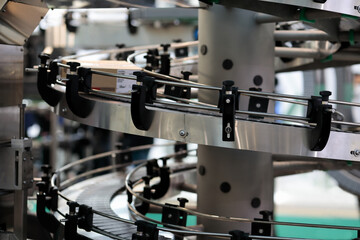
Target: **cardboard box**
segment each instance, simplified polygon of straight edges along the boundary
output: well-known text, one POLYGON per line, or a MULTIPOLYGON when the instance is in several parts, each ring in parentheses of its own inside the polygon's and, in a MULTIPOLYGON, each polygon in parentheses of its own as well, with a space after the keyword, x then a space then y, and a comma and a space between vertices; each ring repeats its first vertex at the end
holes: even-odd
MULTIPOLYGON (((114 73, 122 75, 133 75, 133 72, 141 71, 141 68, 131 63, 124 61, 114 61, 106 60, 96 61, 74 60, 65 60, 61 63, 65 64, 72 61, 81 63, 81 67, 90 68, 96 70, 110 73, 114 73)), ((96 74, 92 74, 92 88, 107 91, 112 91, 118 93, 127 93, 131 92, 132 86, 134 84, 136 84, 136 81, 127 79, 100 75, 96 74)), ((66 76, 68 69, 62 68, 61 73, 61 78, 66 78, 66 76)))

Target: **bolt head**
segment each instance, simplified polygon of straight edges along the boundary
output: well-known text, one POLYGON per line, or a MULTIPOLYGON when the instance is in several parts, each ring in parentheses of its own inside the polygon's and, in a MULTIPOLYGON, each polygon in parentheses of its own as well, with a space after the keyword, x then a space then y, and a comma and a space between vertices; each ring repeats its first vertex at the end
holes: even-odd
POLYGON ((179 133, 179 134, 181 137, 185 137, 189 134, 184 130, 180 130, 179 133))

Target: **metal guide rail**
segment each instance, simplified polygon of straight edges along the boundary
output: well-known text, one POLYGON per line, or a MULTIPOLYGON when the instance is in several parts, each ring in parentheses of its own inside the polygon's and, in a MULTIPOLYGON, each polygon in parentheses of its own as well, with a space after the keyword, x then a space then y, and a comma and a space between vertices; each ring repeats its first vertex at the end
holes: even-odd
MULTIPOLYGON (((183 72, 183 78, 170 76, 171 61, 169 51, 196 45, 196 42, 168 44, 149 46, 155 48, 138 47, 134 53, 128 55, 127 59, 129 63, 138 55, 145 54, 146 66, 132 75, 124 75, 86 68, 76 61, 60 63, 60 59, 50 60, 46 54, 41 55, 41 64, 36 70, 38 74, 38 87, 40 95, 50 105, 55 107, 55 111, 61 116, 90 125, 111 130, 146 136, 199 144, 254 151, 267 152, 277 155, 285 155, 308 158, 316 158, 358 161, 359 152, 358 145, 360 135, 356 134, 359 123, 343 121, 342 114, 333 108, 333 104, 360 107, 360 103, 354 103, 328 99, 332 92, 324 91, 318 96, 307 97, 263 92, 259 89, 242 90, 235 87, 233 81, 224 81, 222 87, 212 86, 197 83, 189 80, 191 72, 183 72), (91 87, 93 75, 127 79, 134 81, 131 94, 121 94, 98 90, 91 87), (305 116, 297 116, 267 113, 267 107, 270 101, 281 101, 306 106, 307 112, 305 116), (218 105, 213 105, 190 99, 194 89, 199 89, 219 92, 218 105), (248 110, 239 110, 239 103, 244 96, 249 98, 249 105, 248 110), (66 68, 68 72, 65 79, 58 76, 61 68, 66 68)), ((181 56, 175 60, 181 62, 181 56)))
MULTIPOLYGON (((263 219, 250 219, 238 217, 211 215, 213 214, 203 213, 186 207, 187 199, 178 197, 179 205, 167 204, 162 204, 156 201, 164 196, 170 188, 171 175, 176 174, 182 174, 195 169, 196 164, 183 163, 176 165, 166 163, 174 157, 185 157, 195 150, 183 150, 157 158, 125 163, 110 167, 119 171, 125 171, 125 167, 134 164, 141 164, 132 169, 126 176, 124 185, 114 192, 107 195, 111 196, 122 194, 127 196, 128 207, 134 218, 126 219, 107 212, 99 211, 96 206, 90 206, 69 197, 64 193, 67 187, 94 175, 108 171, 108 167, 102 167, 85 173, 81 176, 77 176, 70 179, 61 180, 62 174, 76 166, 100 159, 106 156, 112 156, 155 147, 167 147, 175 144, 167 144, 163 145, 148 145, 122 150, 117 150, 94 155, 69 164, 57 170, 52 175, 50 167, 42 167, 45 173, 37 183, 39 190, 37 197, 37 214, 41 223, 53 233, 59 231, 61 222, 65 225, 63 229, 65 239, 88 239, 85 231, 77 231, 81 229, 89 232, 94 232, 115 239, 157 239, 166 231, 178 236, 208 236, 226 239, 244 240, 261 239, 295 240, 298 238, 272 236, 270 228, 274 225, 280 225, 302 227, 336 229, 360 232, 360 227, 343 226, 273 221, 270 212, 262 211, 263 219), (186 221, 188 214, 223 221, 245 223, 251 224, 253 230, 262 229, 257 235, 254 231, 250 234, 237 230, 226 233, 203 232, 197 228, 186 226, 186 221), (115 234, 111 231, 114 221, 130 226, 136 225, 137 229, 131 236, 125 237, 115 234), (162 208, 162 221, 157 221, 144 216, 150 210, 150 204, 162 208), (65 214, 63 208, 58 205, 60 198, 66 201, 69 213, 65 214), (60 222, 51 214, 44 211, 47 206, 53 213, 57 212, 60 216, 60 222), (141 168, 147 168, 141 178, 138 173, 141 168), (101 216, 101 223, 92 221, 97 216, 101 216), (142 204, 135 204, 135 199, 141 200, 142 204), (142 186, 144 191, 134 190, 135 186, 139 190, 142 186), (105 219, 111 220, 107 226, 105 219)), ((109 178, 113 179, 120 176, 111 174, 109 178)))

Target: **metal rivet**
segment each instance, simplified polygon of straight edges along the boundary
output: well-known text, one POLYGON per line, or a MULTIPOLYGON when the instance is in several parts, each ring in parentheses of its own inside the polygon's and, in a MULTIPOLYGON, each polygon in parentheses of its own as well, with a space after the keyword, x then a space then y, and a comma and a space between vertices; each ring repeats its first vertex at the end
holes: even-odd
POLYGON ((357 149, 352 151, 351 150, 350 154, 356 157, 360 156, 360 150, 357 149))
POLYGON ((63 108, 62 111, 63 113, 67 112, 67 108, 63 108))
POLYGON ((189 134, 184 130, 180 130, 179 133, 179 134, 181 137, 185 137, 189 134))

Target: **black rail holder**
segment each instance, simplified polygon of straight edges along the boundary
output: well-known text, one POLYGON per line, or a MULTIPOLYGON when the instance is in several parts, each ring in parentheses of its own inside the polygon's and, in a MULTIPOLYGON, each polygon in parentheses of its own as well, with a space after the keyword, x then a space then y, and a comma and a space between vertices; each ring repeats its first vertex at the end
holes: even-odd
POLYGON ((232 230, 234 231, 230 231, 229 233, 231 236, 231 240, 251 240, 251 237, 250 239, 249 234, 239 230, 232 230))
POLYGON ((50 87, 50 85, 56 82, 56 77, 58 74, 58 70, 57 63, 55 67, 55 63, 50 63, 50 72, 48 72, 49 68, 47 64, 47 62, 50 58, 51 57, 47 54, 40 54, 39 57, 41 62, 39 68, 38 66, 37 84, 37 88, 40 95, 44 101, 48 104, 53 107, 57 105, 59 102, 62 96, 63 95, 59 92, 50 87), (55 75, 55 78, 51 77, 55 75))
POLYGON ((137 233, 134 233, 132 236, 132 240, 157 240, 159 236, 159 231, 156 224, 154 224, 141 220, 139 220, 135 222, 135 224, 137 227, 137 233))
POLYGON ((58 188, 55 186, 51 187, 50 186, 49 194, 48 194, 50 198, 47 202, 47 207, 53 211, 56 211, 58 208, 58 188))
POLYGON ((233 86, 234 82, 230 80, 225 80, 223 84, 222 90, 220 90, 218 106, 219 110, 220 108, 220 113, 222 113, 222 141, 235 141, 235 117, 236 111, 239 107, 239 98, 240 96, 238 92, 238 88, 233 86))
POLYGON ((78 216, 76 209, 77 207, 78 209, 79 205, 77 202, 69 201, 68 200, 67 204, 69 207, 69 213, 65 215, 65 220, 62 221, 65 222, 64 233, 64 239, 67 240, 76 239, 77 237, 78 216))
POLYGON ((92 208, 86 205, 83 204, 79 206, 78 217, 78 227, 85 230, 85 231, 89 232, 92 230, 93 224, 93 213, 92 208))
POLYGON ((161 47, 163 47, 163 52, 160 56, 160 63, 161 61, 160 69, 159 73, 165 75, 169 75, 170 73, 171 66, 170 53, 169 55, 168 50, 171 45, 169 44, 161 44, 161 47))
POLYGON ((152 69, 154 70, 159 68, 160 64, 160 57, 158 49, 154 48, 156 49, 149 49, 147 53, 148 54, 146 55, 153 56, 151 64, 152 69))
MULTIPOLYGON (((165 95, 167 95, 179 98, 190 99, 191 97, 191 87, 186 87, 172 86, 170 83, 169 85, 165 85, 165 92, 164 90, 165 95)), ((181 71, 184 80, 189 80, 190 75, 192 75, 192 73, 188 71, 181 71)))
MULTIPOLYGON (((252 222, 251 227, 251 233, 252 235, 265 236, 271 236, 272 232, 272 226, 269 222, 269 224, 266 223, 252 222)), ((255 218, 254 220, 266 222, 270 221, 272 219, 273 213, 272 211, 260 211, 260 213, 263 217, 261 219, 259 218, 255 218)))
MULTIPOLYGON (((176 48, 174 52, 175 52, 175 56, 178 58, 188 57, 189 51, 188 47, 183 47, 181 48, 176 48)), ((181 39, 177 39, 172 42, 176 43, 181 43, 182 41, 181 39)))
POLYGON ((67 76, 68 80, 66 83, 66 97, 67 103, 71 111, 77 116, 81 118, 85 118, 90 115, 95 105, 94 101, 89 100, 79 95, 79 91, 87 93, 91 87, 91 69, 81 68, 77 69, 78 66, 80 66, 80 63, 74 62, 68 62, 68 65, 70 65, 70 72, 67 76))
MULTIPOLYGON (((152 194, 151 191, 150 182, 150 178, 149 176, 145 176, 142 178, 145 183, 145 185, 143 189, 143 197, 147 199, 150 199, 152 194)), ((149 211, 150 204, 147 202, 143 201, 142 200, 140 204, 135 204, 135 207, 137 211, 144 215, 149 211)))
POLYGON ((310 118, 309 123, 316 123, 315 128, 311 129, 311 133, 309 136, 309 146, 312 151, 322 151, 326 147, 330 134, 331 130, 332 110, 332 106, 328 103, 331 92, 329 91, 320 91, 321 98, 320 96, 312 96, 310 100, 308 101, 307 118, 310 118))
POLYGON ((159 170, 160 168, 158 164, 157 159, 152 159, 154 160, 147 161, 146 167, 147 175, 148 176, 152 177, 151 178, 159 176, 159 170))
MULTIPOLYGON (((187 218, 187 212, 178 209, 172 208, 170 207, 178 207, 178 205, 175 205, 166 203, 162 210, 162 223, 167 224, 177 225, 180 226, 186 226, 187 218)), ((185 208, 185 204, 189 201, 185 198, 178 198, 179 204, 180 207, 185 208)))
MULTIPOLYGON (((127 195, 127 200, 129 204, 131 204, 133 200, 133 196, 128 189, 127 191, 126 189, 127 195)), ((133 181, 132 183, 129 179, 128 185, 131 189, 133 186, 133 181)))
MULTIPOLYGON (((127 60, 128 56, 134 53, 134 51, 124 51, 126 52, 117 53, 115 57, 118 60, 127 60)), ((116 44, 116 47, 120 49, 124 48, 127 46, 124 44, 116 44)))
POLYGON ((138 129, 148 131, 152 123, 154 115, 154 111, 150 110, 146 108, 146 104, 152 104, 156 99, 156 95, 157 85, 155 82, 155 78, 148 76, 142 72, 134 72, 134 75, 137 76, 137 82, 141 84, 141 85, 134 84, 132 87, 131 100, 131 115, 134 126, 138 129))
POLYGON ((42 164, 41 169, 43 173, 43 175, 41 177, 41 181, 45 183, 45 188, 46 190, 45 192, 48 196, 49 192, 50 186, 51 173, 51 169, 52 169, 50 165, 43 165, 42 164))
POLYGON ((46 190, 46 184, 43 182, 39 182, 35 185, 37 186, 39 190, 37 194, 36 214, 39 221, 42 226, 50 232, 53 233, 57 233, 60 228, 61 224, 54 215, 51 214, 46 211, 47 200, 47 196, 45 192, 46 190))
POLYGON ((156 57, 150 54, 148 54, 143 57, 146 59, 146 63, 145 70, 152 71, 153 71, 153 65, 152 67, 155 58, 156 57))
POLYGON ((184 143, 177 142, 174 146, 174 152, 176 153, 183 152, 185 152, 181 154, 176 156, 175 158, 178 159, 182 159, 187 157, 188 155, 187 149, 188 151, 187 145, 188 144, 184 143))
MULTIPOLYGON (((269 99, 261 97, 250 96, 249 100, 248 111, 256 112, 267 113, 268 109, 269 101, 269 99)), ((260 92, 263 90, 260 88, 251 88, 248 90, 256 92, 260 92)), ((249 115, 249 117, 257 119, 262 119, 265 117, 253 115, 249 115)))
POLYGON ((151 189, 155 191, 151 193, 153 194, 150 196, 154 199, 158 199, 164 196, 168 191, 170 187, 170 169, 166 164, 168 158, 163 158, 163 166, 159 168, 159 173, 160 181, 159 183, 152 186, 151 189))

